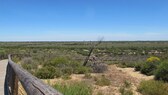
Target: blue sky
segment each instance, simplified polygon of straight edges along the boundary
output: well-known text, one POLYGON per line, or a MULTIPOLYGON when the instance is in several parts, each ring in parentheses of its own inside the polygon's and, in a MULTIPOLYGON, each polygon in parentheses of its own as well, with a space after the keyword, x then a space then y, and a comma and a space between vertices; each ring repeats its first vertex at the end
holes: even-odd
POLYGON ((0 41, 84 41, 97 40, 101 37, 104 37, 104 40, 116 41, 129 40, 133 41, 136 40, 168 40, 168 0, 0 0, 0 41))

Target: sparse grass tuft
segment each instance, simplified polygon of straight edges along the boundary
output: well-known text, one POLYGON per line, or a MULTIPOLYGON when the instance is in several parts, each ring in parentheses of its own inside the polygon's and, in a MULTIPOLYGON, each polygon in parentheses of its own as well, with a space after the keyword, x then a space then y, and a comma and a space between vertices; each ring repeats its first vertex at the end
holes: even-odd
POLYGON ((168 93, 168 84, 161 81, 149 80, 147 81, 142 81, 139 86, 138 89, 138 91, 144 95, 167 95, 168 93))
POLYGON ((54 85, 54 88, 61 92, 63 95, 92 95, 92 89, 91 85, 88 84, 84 82, 72 82, 70 83, 63 83, 65 84, 62 83, 54 85))
POLYGON ((124 85, 126 88, 130 88, 131 86, 131 82, 127 81, 124 81, 124 85))
POLYGON ((121 86, 119 90, 121 94, 122 95, 133 95, 133 93, 131 87, 131 83, 129 81, 125 81, 123 86, 122 87, 121 86))

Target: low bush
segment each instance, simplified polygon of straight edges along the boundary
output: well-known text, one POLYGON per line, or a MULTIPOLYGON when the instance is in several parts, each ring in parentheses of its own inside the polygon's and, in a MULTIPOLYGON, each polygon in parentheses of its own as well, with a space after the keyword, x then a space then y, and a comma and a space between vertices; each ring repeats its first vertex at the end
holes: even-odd
POLYGON ((152 75, 155 74, 156 70, 160 63, 160 59, 157 57, 149 57, 146 62, 146 63, 141 64, 141 71, 140 69, 141 73, 148 75, 152 75))
POLYGON ((69 83, 64 83, 56 84, 53 86, 56 90, 60 91, 63 95, 92 95, 92 89, 91 85, 88 84, 83 82, 73 82, 69 83))
POLYGON ((54 72, 54 77, 56 78, 61 77, 62 73, 60 69, 59 68, 55 68, 53 74, 54 72))
POLYGON ((151 63, 144 63, 141 68, 141 70, 140 70, 142 74, 149 75, 153 75, 155 72, 157 68, 157 64, 151 63))
POLYGON ((38 64, 31 58, 23 58, 21 61, 21 66, 28 71, 33 74, 34 74, 34 73, 38 66, 37 67, 38 64))
POLYGON ((142 63, 141 61, 141 63, 137 63, 135 66, 135 71, 141 71, 141 73, 147 75, 151 75, 155 74, 156 70, 160 63, 160 59, 157 57, 151 57, 147 58, 146 62, 142 63))
POLYGON ((142 81, 139 86, 138 89, 138 91, 144 95, 167 95, 168 93, 168 84, 161 81, 149 80, 147 81, 142 81))
POLYGON ((66 75, 71 75, 73 72, 73 68, 71 67, 63 67, 65 68, 61 68, 61 72, 66 75))
POLYGON ((12 60, 16 63, 18 63, 21 59, 17 56, 12 56, 12 60))
POLYGON ((156 72, 155 77, 156 80, 161 80, 167 82, 168 82, 168 61, 164 61, 166 62, 162 62, 159 66, 156 72))
POLYGON ((144 63, 136 63, 134 69, 135 67, 135 71, 140 71, 144 63))
POLYGON ((34 63, 32 58, 30 57, 26 57, 22 59, 21 62, 21 63, 26 64, 33 64, 34 63))
POLYGON ((74 69, 74 73, 79 74, 83 74, 92 72, 92 69, 89 67, 83 66, 79 66, 75 68, 74 69))
POLYGON ((46 66, 52 66, 62 68, 66 66, 71 62, 67 60, 69 59, 68 58, 62 57, 59 57, 55 58, 48 63, 43 65, 46 66))
POLYGON ((65 57, 59 57, 57 58, 52 59, 54 60, 50 60, 52 61, 46 64, 43 65, 46 66, 51 66, 55 67, 60 68, 61 72, 64 74, 66 74, 71 75, 72 73, 81 74, 87 73, 92 71, 90 67, 82 66, 83 65, 78 62, 69 58, 65 57))
POLYGON ((52 79, 56 77, 60 77, 62 73, 59 68, 57 68, 50 66, 46 66, 44 67, 43 67, 39 69, 35 72, 35 76, 41 79, 52 79))

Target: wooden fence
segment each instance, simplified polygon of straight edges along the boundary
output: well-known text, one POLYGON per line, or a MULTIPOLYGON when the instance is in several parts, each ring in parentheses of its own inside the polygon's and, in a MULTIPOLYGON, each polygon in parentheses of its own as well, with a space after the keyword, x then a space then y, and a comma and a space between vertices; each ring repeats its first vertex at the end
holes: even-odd
POLYGON ((44 83, 39 79, 32 75, 28 72, 22 68, 22 67, 15 63, 11 60, 11 56, 9 54, 8 59, 9 60, 8 63, 6 73, 5 83, 4 87, 5 89, 4 91, 5 95, 18 95, 18 82, 20 82, 27 94, 28 95, 62 95, 62 94, 53 88, 48 85, 44 83))

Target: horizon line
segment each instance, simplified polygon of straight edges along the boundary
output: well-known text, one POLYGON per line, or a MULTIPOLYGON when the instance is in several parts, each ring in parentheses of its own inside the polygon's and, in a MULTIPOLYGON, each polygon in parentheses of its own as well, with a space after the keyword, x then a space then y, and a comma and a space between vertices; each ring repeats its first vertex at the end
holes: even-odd
MULTIPOLYGON (((168 40, 104 40, 106 41, 101 41, 104 42, 168 42, 168 40)), ((26 41, 0 41, 1 42, 91 42, 89 41, 93 42, 97 42, 99 40, 87 40, 79 41, 81 40, 77 41, 72 41, 74 40, 70 41, 51 41, 47 40, 49 41, 46 40, 42 41, 38 40, 40 41, 30 40, 31 41, 28 40, 26 41)))

